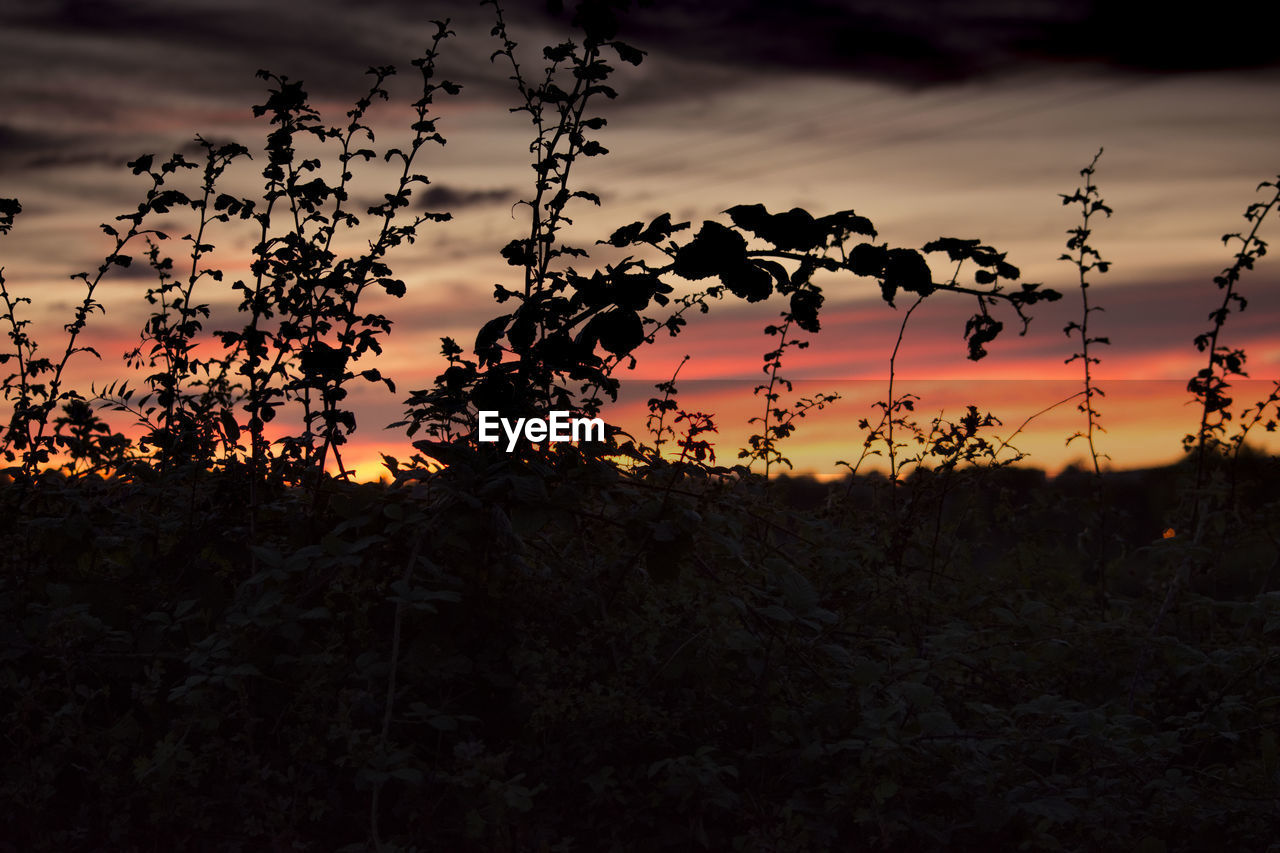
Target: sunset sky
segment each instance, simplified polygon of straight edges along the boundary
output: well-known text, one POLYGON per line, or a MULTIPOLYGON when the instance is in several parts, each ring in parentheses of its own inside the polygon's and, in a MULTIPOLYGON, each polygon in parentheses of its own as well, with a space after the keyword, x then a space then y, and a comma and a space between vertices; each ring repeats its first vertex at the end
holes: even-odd
MULTIPOLYGON (((1081 314, 1074 267, 1058 259, 1078 211, 1061 205, 1100 146, 1097 185, 1115 217, 1097 220, 1092 243, 1113 266, 1093 279, 1094 329, 1111 340, 1096 371, 1104 434, 1097 445, 1119 469, 1174 461, 1199 420, 1185 383, 1206 361, 1191 343, 1222 299, 1211 280, 1233 258, 1221 235, 1248 229, 1244 207, 1270 197, 1254 189, 1280 171, 1280 14, 1271 3, 1217 20, 1153 15, 1137 3, 1005 0, 670 3, 655 0, 624 25, 621 38, 649 53, 640 68, 620 67, 600 140, 611 154, 582 164, 576 188, 597 192, 603 205, 578 207, 572 243, 589 246, 619 226, 666 212, 696 224, 740 203, 824 213, 850 208, 871 219, 890 246, 918 247, 939 236, 976 237, 1006 252, 1027 280, 1063 291, 1062 302, 1036 306, 1025 338, 1010 313, 988 359, 968 362, 963 333, 973 300, 939 293, 918 308, 905 332, 894 391, 916 393, 918 418, 959 417, 970 402, 1004 422, 993 433, 1006 440, 1029 416, 1080 390, 1080 364, 1063 365, 1077 345, 1061 329, 1081 314)), ((482 322, 504 311, 492 303, 494 284, 513 277, 497 250, 528 228, 519 201, 531 185, 528 118, 514 113, 508 67, 492 63, 491 9, 459 2, 65 0, 4 5, 0 12, 0 197, 18 197, 25 211, 0 246, 0 262, 11 293, 32 297, 33 333, 47 355, 61 353, 63 325, 83 292, 69 274, 96 267, 110 247, 97 225, 137 206, 146 185, 122 165, 142 153, 190 150, 191 138, 234 139, 260 153, 266 127, 249 109, 265 97, 258 67, 303 80, 315 106, 335 124, 362 90, 366 66, 393 64, 405 71, 434 31, 430 19, 449 17, 458 36, 443 45, 442 73, 464 87, 437 110, 447 143, 420 164, 433 183, 424 205, 453 213, 453 222, 423 226, 419 241, 391 258, 408 296, 370 304, 397 323, 376 366, 397 382, 397 394, 375 385, 358 387, 360 426, 344 456, 366 478, 379 474, 378 451, 410 456, 404 434, 381 428, 402 416, 404 397, 429 385, 441 366, 439 337, 454 336, 468 351, 482 322)), ((800 470, 831 474, 836 459, 856 460, 863 440, 857 424, 886 393, 888 362, 908 301, 889 308, 871 279, 826 281, 823 331, 784 364, 797 396, 837 392, 843 399, 806 419, 783 449, 800 470)), ((635 371, 622 371, 623 398, 610 417, 642 435, 643 403, 688 353, 679 384, 684 407, 716 414, 720 462, 733 463, 764 403, 751 395, 771 340, 760 333, 785 306, 777 299, 753 305, 726 299, 681 334, 645 350, 635 371)), ((1280 376, 1280 264, 1270 255, 1242 280, 1248 311, 1228 317, 1222 343, 1247 350, 1250 381, 1237 383, 1233 411, 1265 397, 1280 376)), ((77 357, 74 380, 82 391, 129 375, 120 355, 135 345, 146 315, 147 268, 141 264, 107 279, 86 338, 104 358, 77 357)), ((1084 444, 1063 445, 1085 423, 1071 402, 1033 421, 1012 443, 1051 472, 1085 456, 1084 444)), ((508 7, 509 24, 528 68, 538 68, 540 46, 564 40, 569 20, 527 3, 508 7)), ((407 139, 410 91, 397 84, 392 103, 375 114, 379 148, 407 139)), ((229 234, 218 255, 229 281, 247 274, 248 238, 229 234)), ((375 204, 391 188, 387 171, 369 167, 354 183, 375 204)), ((209 282, 202 297, 225 315, 235 299, 209 282)), ((181 257, 189 213, 169 224, 172 254, 181 257)), ((261 181, 259 161, 234 178, 245 193, 261 181)), ((622 257, 600 246, 578 269, 622 257)), ((1267 222, 1262 238, 1280 240, 1280 224, 1267 222)), ((950 266, 936 262, 934 280, 949 278, 950 266)))

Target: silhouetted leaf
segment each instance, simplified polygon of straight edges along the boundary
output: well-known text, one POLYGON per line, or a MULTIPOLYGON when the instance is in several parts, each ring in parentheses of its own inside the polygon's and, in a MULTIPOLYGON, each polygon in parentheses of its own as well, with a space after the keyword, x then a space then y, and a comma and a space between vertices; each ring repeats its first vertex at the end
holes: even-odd
POLYGON ((885 285, 926 296, 933 292, 934 288, 931 271, 926 261, 920 253, 911 249, 892 249, 888 253, 884 271, 885 285))
POLYGON ((635 48, 620 42, 614 41, 611 45, 618 54, 621 60, 637 67, 641 63, 646 52, 635 48))
MULTIPOLYGON (((0 198, 0 234, 7 233, 12 227, 15 217, 22 212, 22 207, 17 198, 0 198)), ((114 229, 104 225, 103 228, 109 234, 114 235, 116 233, 114 229)))
POLYGON ((976 239, 967 239, 944 237, 928 242, 922 247, 922 251, 929 253, 942 251, 947 253, 950 260, 958 262, 971 256, 974 249, 980 245, 980 241, 976 239))
POLYGON ((502 315, 487 322, 481 329, 477 335, 474 347, 474 351, 480 360, 481 364, 495 363, 501 360, 501 350, 498 343, 504 333, 512 315, 502 315))
POLYGON ((987 315, 979 313, 974 315, 966 322, 965 337, 968 342, 969 353, 968 357, 972 360, 979 360, 987 355, 987 351, 984 345, 994 340, 1003 328, 1003 324, 987 315))
POLYGON ((878 233, 869 219, 850 210, 845 210, 819 218, 817 222, 819 227, 834 240, 841 241, 850 234, 858 234, 874 238, 878 233))
POLYGON ((775 261, 757 258, 752 260, 752 263, 767 271, 773 279, 779 291, 784 293, 789 292, 792 279, 786 268, 781 264, 775 261))
POLYGON ((516 312, 507 334, 507 338, 514 352, 523 352, 531 346, 535 338, 537 330, 537 325, 532 316, 532 312, 525 306, 516 312))
POLYGON ((300 361, 300 365, 305 375, 329 381, 334 381, 340 378, 345 368, 348 355, 346 351, 331 346, 322 341, 314 341, 302 350, 300 361))
POLYGON ((500 252, 510 265, 518 267, 527 267, 535 262, 535 255, 527 240, 513 239, 500 252))
POLYGON ((798 207, 784 213, 770 214, 762 204, 734 206, 726 211, 737 226, 753 233, 780 249, 787 250, 811 251, 825 244, 826 233, 808 212, 798 207))
POLYGON ((790 302, 791 313, 795 321, 800 328, 811 333, 817 333, 820 329, 818 314, 824 300, 823 293, 815 288, 810 287, 797 290, 791 295, 790 302))
POLYGON ((676 232, 690 228, 690 222, 672 224, 670 213, 664 213, 654 219, 639 236, 640 241, 650 244, 655 245, 676 232))
POLYGON ((754 263, 748 263, 737 268, 721 272, 720 277, 723 283, 737 296, 751 302, 761 301, 768 298, 773 292, 772 276, 760 266, 754 263))
POLYGON ((240 429, 233 414, 229 411, 224 409, 219 414, 224 434, 227 440, 234 443, 239 440, 241 433, 240 429))
POLYGON ((642 320, 636 312, 622 309, 615 309, 598 314, 588 324, 589 334, 597 340, 602 348, 615 355, 626 355, 642 343, 645 337, 642 320))
POLYGON ((645 309, 649 304, 653 295, 661 288, 671 289, 667 286, 661 284, 656 275, 650 273, 632 274, 623 273, 618 270, 612 270, 610 278, 612 286, 610 292, 612 303, 622 308, 637 311, 645 309))
MULTIPOLYGON (((849 265, 850 269, 858 276, 880 277, 888 260, 889 254, 886 246, 867 243, 860 243, 852 249, 849 265)), ((886 301, 892 301, 892 294, 886 296, 886 301)))
POLYGON ((616 229, 607 240, 608 243, 616 247, 622 248, 631 245, 637 241, 643 227, 643 222, 637 221, 630 224, 616 229))
POLYGON ((673 268, 675 273, 687 279, 697 280, 720 274, 725 270, 740 270, 746 265, 746 241, 740 234, 716 222, 706 221, 694 239, 680 249, 676 254, 673 268))

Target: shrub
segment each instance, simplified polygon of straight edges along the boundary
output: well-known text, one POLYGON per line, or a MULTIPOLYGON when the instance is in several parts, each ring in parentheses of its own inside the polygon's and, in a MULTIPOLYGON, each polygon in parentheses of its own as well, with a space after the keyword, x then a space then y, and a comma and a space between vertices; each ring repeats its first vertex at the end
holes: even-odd
MULTIPOLYGON (((446 368, 432 387, 410 392, 403 427, 418 438, 413 460, 388 459, 390 484, 355 483, 345 476, 340 450, 357 421, 344 402, 350 381, 394 382, 358 362, 377 353, 391 320, 359 309, 369 287, 402 294, 389 254, 433 217, 409 215, 419 149, 441 140, 429 107, 460 88, 433 75, 447 23, 415 64, 423 77, 405 145, 380 155, 403 168, 383 203, 353 213, 349 187, 371 150, 363 117, 392 71, 379 68, 342 128, 326 125, 299 83, 264 72, 270 94, 254 111, 269 122, 262 198, 238 198, 216 187, 246 148, 204 143, 205 164, 143 156, 130 165, 152 185, 85 289, 59 361, 38 355, 16 296, 0 282, 15 369, 3 386, 13 411, 3 439, 11 478, 1 485, 0 710, 9 745, 0 809, 8 843, 25 850, 661 850, 1266 849, 1276 823, 1279 596, 1271 590, 1280 551, 1274 459, 1251 459, 1242 440, 1275 400, 1246 411, 1238 442, 1226 441, 1221 382, 1192 384, 1205 403, 1191 499, 1202 502, 1218 468, 1232 488, 1184 527, 1176 470, 1130 474, 1079 471, 1055 478, 1005 465, 993 418, 975 405, 921 427, 893 375, 862 452, 887 452, 891 473, 825 486, 769 476, 796 421, 831 397, 784 402, 783 354, 821 329, 822 273, 871 279, 887 303, 948 291, 977 299, 964 336, 975 360, 1002 330, 1000 302, 1017 315, 1056 292, 1025 283, 1003 253, 974 239, 941 238, 916 249, 881 245, 871 221, 849 210, 820 216, 743 204, 695 227, 663 215, 616 229, 607 242, 634 254, 593 271, 586 250, 559 242, 572 204, 600 202, 569 181, 577 158, 603 155, 597 101, 611 96, 609 61, 642 62, 644 53, 619 40, 614 6, 590 1, 577 11, 578 37, 543 50, 544 71, 529 75, 497 5, 494 32, 535 135, 528 231, 502 249, 514 273, 470 351, 445 338, 446 368), (511 455, 475 441, 475 411, 598 413, 637 350, 722 299, 767 300, 786 301, 765 356, 760 431, 742 457, 765 468, 719 466, 705 439, 714 418, 681 405, 674 375, 650 402, 652 444, 614 430, 602 447, 522 446, 511 455), (120 384, 90 400, 62 386, 102 278, 144 240, 154 309, 131 359, 152 371, 141 394, 120 384), (230 285, 241 298, 238 328, 206 334, 213 234, 238 222, 257 231, 251 278, 230 285), (1105 493, 1131 508, 1111 518, 1110 595, 1097 608, 1076 553, 1105 493), (181 208, 194 214, 189 273, 181 279, 149 217, 181 208), (112 433, 93 406, 107 404, 140 419, 136 438, 112 433), (296 151, 306 139, 338 153, 336 177, 296 151), (342 256, 338 235, 372 222, 367 253, 342 256), (950 279, 935 283, 927 254, 955 264, 950 279), (295 432, 272 437, 267 425, 290 419, 295 432), (194 192, 170 184, 200 173, 194 192)), ((1220 286, 1242 308, 1234 283, 1264 250, 1256 235, 1265 204, 1220 286)), ((1088 273, 1088 213, 1101 209, 1086 179, 1075 266, 1088 273)), ((1214 332, 1204 346, 1216 371, 1239 371, 1214 332)), ((1088 301, 1079 330, 1086 369, 1091 345, 1088 301)), ((3 202, 0 231, 8 232, 20 205, 3 202)), ((1093 431, 1091 379, 1086 370, 1083 410, 1093 431)))

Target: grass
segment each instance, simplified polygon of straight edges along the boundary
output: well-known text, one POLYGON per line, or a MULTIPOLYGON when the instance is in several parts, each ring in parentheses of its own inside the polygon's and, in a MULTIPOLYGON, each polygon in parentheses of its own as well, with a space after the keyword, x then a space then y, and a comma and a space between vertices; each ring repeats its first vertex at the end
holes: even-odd
MULTIPOLYGON (((23 850, 663 850, 1268 849, 1276 822, 1280 517, 1276 458, 1252 452, 1244 437, 1276 420, 1276 393, 1233 416, 1227 390, 1245 362, 1224 331, 1228 315, 1245 307, 1239 282, 1266 252, 1260 229, 1278 198, 1250 206, 1210 329, 1195 340, 1208 365, 1190 383, 1203 414, 1181 465, 1134 473, 1099 465, 1094 300, 1087 275, 1102 271, 1089 217, 1105 211, 1088 166, 1068 247, 1082 293, 1078 393, 1091 466, 1052 478, 1008 464, 1018 455, 979 405, 921 424, 894 374, 846 481, 826 484, 771 474, 804 414, 833 401, 829 394, 789 401, 782 357, 822 327, 822 274, 875 281, 884 300, 974 299, 964 338, 973 360, 1054 291, 1025 283, 1005 254, 976 240, 943 238, 916 249, 882 244, 871 220, 850 210, 823 215, 742 205, 697 226, 664 216, 618 228, 607 241, 630 257, 600 270, 558 236, 574 208, 601 201, 569 181, 578 158, 603 155, 596 104, 609 97, 607 60, 640 63, 644 54, 616 39, 611 16, 584 17, 579 37, 543 51, 544 70, 530 73, 496 6, 495 35, 534 135, 528 231, 501 250, 513 273, 471 349, 444 338, 446 368, 431 387, 408 392, 403 427, 418 451, 381 484, 324 474, 357 424, 347 396, 354 381, 395 384, 372 365, 391 322, 362 308, 367 292, 403 293, 391 256, 433 217, 411 212, 419 150, 441 142, 431 105, 460 88, 435 76, 435 60, 452 35, 444 22, 415 64, 423 83, 400 146, 373 152, 363 118, 391 72, 380 68, 344 123, 328 126, 296 82, 265 72, 268 133, 259 198, 236 197, 219 187, 248 149, 203 143, 204 163, 142 156, 129 165, 152 188, 114 231, 115 249, 91 275, 57 358, 43 358, 22 315, 26 302, 0 277, 9 340, 0 580, 0 689, 10 768, 0 779, 6 839, 23 850), (674 375, 651 402, 651 442, 614 431, 604 447, 523 446, 511 455, 471 440, 477 407, 519 418, 554 406, 589 415, 618 393, 617 369, 659 334, 684 334, 687 317, 733 299, 785 303, 764 355, 763 408, 745 466, 719 466, 706 440, 714 418, 682 403, 674 375), (157 281, 145 293, 153 310, 133 359, 151 371, 142 390, 116 384, 89 398, 63 386, 63 366, 78 357, 102 279, 140 245, 157 281), (239 226, 256 231, 249 277, 228 284, 211 264, 213 240, 239 226), (352 210, 359 165, 377 155, 402 167, 382 203, 352 210), (180 213, 194 222, 180 273, 151 219, 180 213), (224 286, 239 296, 236 324, 207 331, 209 291, 224 286), (103 405, 132 413, 142 433, 118 434, 99 417, 103 405), (293 143, 312 139, 333 157, 299 160, 293 143), (858 470, 871 453, 889 457, 888 477, 858 470), (367 235, 361 255, 336 251, 355 232, 367 235)), ((0 230, 8 232, 21 205, 1 201, 0 230)))

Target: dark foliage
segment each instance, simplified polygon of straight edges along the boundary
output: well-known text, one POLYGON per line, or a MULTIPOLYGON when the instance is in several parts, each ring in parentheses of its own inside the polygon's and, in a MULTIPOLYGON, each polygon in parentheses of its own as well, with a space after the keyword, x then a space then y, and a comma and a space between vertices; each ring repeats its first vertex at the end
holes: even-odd
MULTIPOLYGON (((601 269, 559 238, 574 204, 600 198, 569 187, 574 163, 606 152, 596 139, 613 59, 639 65, 644 53, 619 40, 619 4, 589 0, 572 19, 582 36, 542 50, 543 71, 528 74, 496 5, 494 35, 534 134, 528 229, 502 249, 514 276, 494 292, 503 313, 481 326, 471 350, 444 338, 445 369, 431 387, 410 392, 403 423, 421 453, 388 463, 390 483, 353 483, 340 452, 358 422, 344 401, 353 379, 394 384, 369 364, 392 320, 360 308, 369 288, 404 295, 389 255, 440 214, 420 213, 418 151, 441 142, 432 100, 460 89, 433 72, 446 22, 415 64, 423 81, 404 145, 375 152, 364 116, 394 69, 379 68, 342 127, 327 126, 299 83, 267 72, 261 198, 238 198, 217 189, 225 172, 250 158, 245 146, 201 142, 205 163, 141 156, 129 166, 151 184, 137 210, 104 227, 115 246, 85 285, 58 359, 42 357, 0 275, 9 343, 0 510, 0 719, 6 735, 0 842, 19 850, 798 851, 1271 849, 1280 815, 1280 674, 1274 642, 1280 627, 1280 523, 1277 460, 1251 453, 1243 438, 1258 423, 1271 430, 1280 391, 1239 415, 1241 429, 1229 437, 1225 377, 1242 373, 1243 356, 1217 339, 1241 276, 1265 251, 1256 228, 1276 202, 1248 209, 1254 228, 1218 283, 1226 299, 1202 345, 1211 363, 1191 386, 1204 408, 1195 457, 1170 470, 1118 473, 1069 471, 1056 478, 1008 465, 996 418, 977 407, 921 425, 894 380, 843 483, 768 476, 799 421, 835 395, 784 401, 783 355, 821 330, 822 282, 839 275, 868 279, 891 306, 950 293, 977 299, 964 336, 977 360, 1013 317, 1058 293, 1024 282, 1004 254, 976 239, 941 238, 917 249, 883 244, 867 217, 736 205, 725 222, 676 223, 669 214, 617 228, 605 243, 633 254, 601 269), (606 442, 499 448, 476 440, 477 409, 534 417, 551 408, 596 415, 638 349, 728 297, 785 303, 764 356, 763 409, 741 466, 716 466, 713 415, 684 407, 673 376, 650 402, 650 443, 611 426, 606 442), (157 282, 145 292, 153 311, 129 360, 149 372, 141 394, 120 383, 84 398, 62 380, 97 304, 94 289, 140 240, 157 282), (220 285, 211 233, 238 226, 254 233, 250 278, 228 285, 240 300, 237 326, 210 331, 206 290, 220 285), (360 164, 380 157, 399 173, 381 203, 353 210, 350 187, 360 164), (152 215, 189 211, 188 262, 178 274, 152 215), (127 437, 98 416, 103 409, 130 412, 139 428, 127 437), (860 474, 865 458, 885 452, 889 476, 860 474), (936 282, 927 256, 946 256, 953 274, 936 282), (301 158, 304 141, 337 159, 301 158)), ((1089 213, 1104 209, 1086 179, 1083 225, 1071 233, 1080 276, 1102 264, 1087 243, 1089 213)), ((0 199, 0 233, 8 233, 21 206, 0 199)), ((1086 370, 1090 338, 1087 300, 1079 329, 1086 370)), ((1095 429, 1090 376, 1082 409, 1095 429)))

